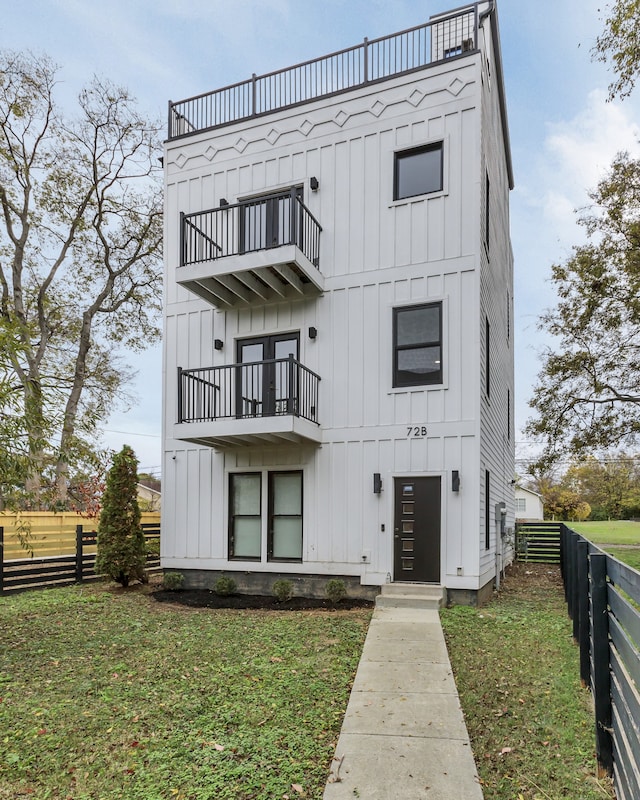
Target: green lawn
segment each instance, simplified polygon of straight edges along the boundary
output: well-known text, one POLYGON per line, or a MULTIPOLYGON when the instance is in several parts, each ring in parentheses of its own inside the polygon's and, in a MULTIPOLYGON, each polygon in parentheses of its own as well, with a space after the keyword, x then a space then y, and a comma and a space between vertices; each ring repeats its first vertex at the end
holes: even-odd
POLYGON ((0 799, 36 797, 40 800, 256 800, 289 797, 321 798, 371 611, 277 612, 216 611, 156 603, 142 588, 126 591, 94 585, 28 593, 0 599, 0 799))
POLYGON ((609 781, 598 781, 596 777, 595 742, 590 693, 581 687, 579 675, 579 652, 572 639, 572 625, 568 618, 558 567, 534 564, 516 564, 497 598, 485 608, 454 607, 440 612, 449 653, 482 785, 485 800, 601 800, 613 797, 609 781))
POLYGON ((620 521, 586 522, 571 522, 566 524, 571 528, 602 548, 619 560, 627 564, 636 570, 640 570, 640 523, 626 520, 620 521), (625 545, 617 548, 616 545, 625 545))
POLYGON ((640 545, 640 522, 634 522, 627 520, 616 521, 572 522, 566 523, 570 528, 581 534, 596 544, 613 544, 640 545))

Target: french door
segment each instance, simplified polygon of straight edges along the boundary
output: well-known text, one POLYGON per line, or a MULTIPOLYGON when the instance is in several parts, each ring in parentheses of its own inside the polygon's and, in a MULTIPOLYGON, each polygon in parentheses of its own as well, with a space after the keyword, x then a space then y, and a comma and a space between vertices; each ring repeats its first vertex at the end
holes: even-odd
POLYGON ((302 208, 297 200, 303 201, 303 187, 296 187, 292 190, 247 201, 242 204, 240 218, 240 252, 244 253, 271 248, 293 243, 303 246, 300 240, 302 228, 301 220, 302 208))
POLYGON ((299 333, 290 333, 240 340, 237 344, 237 363, 238 367, 236 401, 236 415, 240 417, 257 417, 297 413, 298 383, 299 333))

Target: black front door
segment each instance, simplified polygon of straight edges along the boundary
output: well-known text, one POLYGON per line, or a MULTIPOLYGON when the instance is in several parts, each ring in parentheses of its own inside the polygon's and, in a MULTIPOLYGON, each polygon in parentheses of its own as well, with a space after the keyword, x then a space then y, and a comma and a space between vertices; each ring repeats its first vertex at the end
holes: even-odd
POLYGON ((417 478, 395 478, 394 489, 395 510, 394 515, 394 581, 408 581, 440 584, 441 489, 441 481, 439 477, 421 477, 417 478))
POLYGON ((260 337, 237 341, 237 360, 238 366, 236 402, 236 416, 268 416, 297 413, 297 400, 298 392, 297 369, 299 342, 298 333, 260 337), (290 357, 294 360, 293 366, 290 357))

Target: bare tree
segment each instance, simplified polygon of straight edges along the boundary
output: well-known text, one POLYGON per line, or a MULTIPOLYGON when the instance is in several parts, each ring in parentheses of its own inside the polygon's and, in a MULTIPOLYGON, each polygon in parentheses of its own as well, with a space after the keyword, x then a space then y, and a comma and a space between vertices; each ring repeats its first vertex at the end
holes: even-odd
POLYGON ((26 446, 26 487, 35 505, 46 505, 43 476, 48 475, 58 504, 65 503, 70 465, 91 451, 98 423, 107 417, 131 375, 118 361, 117 351, 142 349, 157 338, 161 295, 162 192, 156 177, 159 127, 144 120, 127 90, 95 78, 79 95, 76 115, 70 120, 54 102, 57 68, 48 58, 6 51, 0 57, 0 334, 7 345, 0 356, 0 381, 18 398, 26 446))

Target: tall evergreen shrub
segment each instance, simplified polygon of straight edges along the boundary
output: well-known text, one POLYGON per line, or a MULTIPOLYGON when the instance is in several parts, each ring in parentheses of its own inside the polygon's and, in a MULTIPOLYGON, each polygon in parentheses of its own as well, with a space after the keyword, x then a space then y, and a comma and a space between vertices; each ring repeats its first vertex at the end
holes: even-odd
POLYGON ((106 576, 126 587, 134 580, 146 581, 145 565, 146 561, 146 551, 144 535, 140 523, 141 516, 137 500, 137 470, 138 462, 131 447, 126 444, 120 452, 113 456, 112 465, 108 473, 98 528, 97 545, 96 572, 106 576))

